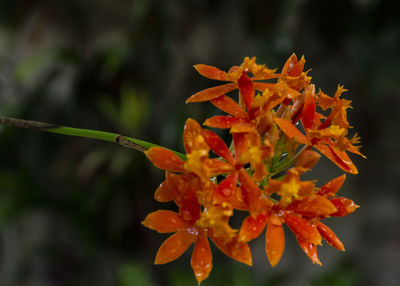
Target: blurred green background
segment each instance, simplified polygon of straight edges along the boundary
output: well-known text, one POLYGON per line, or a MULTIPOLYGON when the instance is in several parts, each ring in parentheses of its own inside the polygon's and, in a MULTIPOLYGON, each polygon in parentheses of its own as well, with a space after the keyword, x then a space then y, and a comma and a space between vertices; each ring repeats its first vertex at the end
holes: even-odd
MULTIPOLYGON (((292 234, 287 231, 287 246, 280 264, 275 268, 270 267, 265 256, 263 237, 251 243, 254 263, 252 268, 237 263, 214 249, 214 270, 203 285, 336 285, 400 285, 400 147, 400 55, 400 6, 398 1, 368 0, 335 1, 301 0, 262 1, 164 0, 57 0, 0 0, 0 115, 49 122, 63 125, 116 132, 156 143, 182 151, 182 132, 185 119, 189 116, 201 122, 218 111, 208 103, 185 105, 185 99, 195 92, 217 84, 198 75, 191 66, 198 63, 210 64, 227 70, 231 65, 240 64, 244 56, 257 56, 258 62, 280 69, 292 52, 306 56, 306 69, 312 68, 311 75, 317 87, 332 95, 339 83, 350 90, 344 97, 353 100, 354 109, 349 112, 350 121, 362 138, 362 152, 368 156, 367 160, 353 157, 361 174, 349 177, 340 193, 355 200, 362 208, 347 218, 327 221, 346 245, 345 254, 327 246, 318 250, 324 267, 314 266, 298 247, 292 234)), ((142 285, 196 285, 190 265, 190 251, 176 262, 160 266, 152 265, 158 247, 167 236, 145 229, 140 223, 148 213, 160 208, 172 208, 152 200, 154 191, 163 178, 163 173, 152 166, 141 153, 109 143, 0 126, 0 286, 97 285, 137 286, 142 285)), ((342 173, 332 164, 322 159, 310 177, 323 183, 342 173)))

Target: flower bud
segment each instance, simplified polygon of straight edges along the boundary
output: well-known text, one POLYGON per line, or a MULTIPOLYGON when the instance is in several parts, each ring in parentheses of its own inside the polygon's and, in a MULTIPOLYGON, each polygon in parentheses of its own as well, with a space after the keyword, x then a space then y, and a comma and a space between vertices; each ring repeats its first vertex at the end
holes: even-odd
POLYGON ((298 158, 296 165, 296 167, 299 167, 307 170, 311 169, 316 165, 319 160, 321 156, 320 154, 314 151, 310 150, 306 150, 302 152, 298 158))

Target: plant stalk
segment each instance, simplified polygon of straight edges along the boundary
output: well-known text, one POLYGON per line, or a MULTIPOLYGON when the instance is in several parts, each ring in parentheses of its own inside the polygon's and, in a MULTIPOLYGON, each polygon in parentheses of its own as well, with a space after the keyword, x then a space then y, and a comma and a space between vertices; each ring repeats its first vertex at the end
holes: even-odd
MULTIPOLYGON (((30 129, 34 130, 73 136, 95 139, 106 141, 110 142, 115 143, 123 147, 131 148, 141 152, 145 151, 152 147, 159 147, 161 146, 152 143, 114 133, 95 130, 77 128, 61 126, 53 124, 35 121, 6 117, 0 116, 0 124, 3 125, 13 127, 30 129)), ((185 160, 186 156, 182 153, 171 150, 182 159, 185 160)))

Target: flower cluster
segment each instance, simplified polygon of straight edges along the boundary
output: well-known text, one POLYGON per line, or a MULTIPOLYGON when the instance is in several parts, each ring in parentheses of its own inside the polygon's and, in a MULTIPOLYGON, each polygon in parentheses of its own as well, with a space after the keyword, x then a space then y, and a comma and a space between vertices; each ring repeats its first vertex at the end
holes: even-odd
POLYGON ((336 195, 345 180, 345 175, 335 178, 318 188, 315 181, 300 180, 301 175, 315 166, 321 155, 325 156, 345 172, 356 174, 358 170, 348 156, 347 151, 360 155, 357 135, 349 139, 348 132, 347 110, 351 101, 341 98, 344 88, 339 86, 334 96, 330 97, 321 91, 317 93, 308 73, 303 71, 305 60, 303 56, 300 60, 293 54, 287 61, 280 73, 257 64, 255 58, 245 58, 241 66, 233 66, 227 73, 213 66, 201 65, 193 66, 202 76, 227 83, 195 93, 188 99, 187 103, 208 101, 228 115, 214 116, 205 121, 203 125, 214 128, 228 129, 232 139, 228 146, 216 133, 204 128, 192 118, 186 121, 183 138, 186 155, 184 160, 170 150, 160 147, 152 147, 145 153, 155 166, 165 171, 165 180, 155 192, 155 199, 160 202, 174 201, 179 211, 160 210, 150 213, 143 222, 144 226, 162 233, 174 233, 160 246, 155 260, 156 264, 168 263, 178 258, 194 243, 191 261, 191 266, 199 283, 208 277, 212 268, 212 258, 209 239, 225 254, 242 263, 252 266, 252 258, 248 242, 258 237, 266 227, 265 248, 270 265, 275 266, 281 258, 285 244, 283 225, 286 224, 296 237, 300 246, 313 263, 321 264, 317 254, 317 247, 323 239, 335 248, 344 251, 343 244, 331 229, 320 221, 330 217, 342 217, 354 212, 358 206, 351 200, 336 195), (228 222, 237 210, 247 212, 248 216, 243 220, 240 229, 233 229, 228 222), (239 96, 237 102, 226 94, 238 89, 239 96))

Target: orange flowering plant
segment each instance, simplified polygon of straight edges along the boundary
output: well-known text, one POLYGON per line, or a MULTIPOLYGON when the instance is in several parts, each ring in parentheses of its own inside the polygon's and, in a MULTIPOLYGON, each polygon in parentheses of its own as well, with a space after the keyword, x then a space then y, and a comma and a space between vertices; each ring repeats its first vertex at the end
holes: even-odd
POLYGON ((357 134, 349 140, 348 131, 347 110, 350 106, 350 101, 340 97, 346 90, 340 85, 334 96, 330 97, 321 91, 317 93, 308 73, 303 71, 305 60, 303 56, 299 61, 294 53, 287 61, 280 73, 257 64, 255 58, 245 58, 241 66, 233 66, 227 73, 215 67, 200 64, 193 67, 202 75, 210 79, 230 82, 195 93, 188 99, 187 103, 210 101, 215 106, 227 114, 208 118, 203 125, 214 128, 228 129, 231 136, 229 146, 217 135, 190 118, 186 122, 183 136, 186 158, 182 159, 171 151, 161 147, 151 148, 144 153, 155 166, 166 171, 165 180, 155 192, 155 199, 160 202, 174 201, 179 211, 160 210, 150 213, 143 222, 144 226, 162 233, 174 233, 160 246, 154 263, 161 264, 176 260, 194 243, 191 261, 191 266, 199 283, 208 277, 212 268, 212 258, 209 239, 225 254, 242 263, 252 266, 252 258, 248 242, 260 236, 266 227, 265 252, 272 267, 280 261, 285 245, 283 225, 287 225, 294 234, 300 246, 313 263, 321 264, 316 247, 322 244, 322 239, 335 248, 344 251, 344 246, 336 235, 322 220, 332 217, 342 217, 354 212, 358 207, 351 199, 336 196, 345 179, 345 175, 335 178, 318 188, 315 181, 302 181, 300 176, 314 167, 322 154, 344 171, 356 175, 357 169, 346 152, 362 155, 359 150, 357 134), (236 210, 246 211, 248 215, 243 221, 240 229, 233 229, 229 224, 229 220, 236 210), (229 93, 238 89, 238 98, 233 100, 229 93))
POLYGON ((165 179, 156 190, 154 197, 159 202, 174 202, 178 211, 158 210, 149 214, 143 221, 143 225, 158 232, 172 234, 160 247, 156 255, 155 264, 164 264, 177 259, 194 243, 190 265, 199 284, 206 279, 212 270, 212 257, 209 239, 226 255, 247 265, 252 265, 251 251, 248 243, 260 236, 265 229, 265 253, 272 267, 280 261, 285 247, 284 224, 293 232, 300 246, 313 263, 321 264, 316 247, 322 245, 322 239, 339 250, 344 251, 343 244, 333 231, 322 221, 330 217, 343 217, 355 211, 358 207, 352 200, 336 195, 346 179, 346 174, 335 178, 319 187, 316 181, 301 180, 302 174, 312 169, 323 155, 345 172, 357 175, 357 168, 348 156, 348 152, 363 156, 359 149, 359 138, 356 134, 349 139, 347 113, 351 101, 341 98, 346 89, 339 85, 333 97, 315 89, 308 72, 304 70, 305 58, 299 60, 294 53, 289 57, 280 73, 256 62, 256 58, 245 58, 241 66, 234 66, 227 72, 212 66, 200 64, 193 67, 204 77, 226 83, 200 91, 188 98, 187 103, 210 101, 216 107, 227 114, 210 117, 202 125, 213 128, 228 129, 231 140, 224 142, 215 132, 204 128, 192 118, 187 119, 183 134, 185 155, 141 140, 106 132, 59 126, 51 124, 5 117, 0 116, 0 124, 109 141, 144 152, 150 161, 157 167, 165 171, 165 179), (248 213, 239 229, 233 229, 229 222, 236 210, 248 213), (236 89, 239 93, 235 100, 231 95, 236 89))

